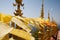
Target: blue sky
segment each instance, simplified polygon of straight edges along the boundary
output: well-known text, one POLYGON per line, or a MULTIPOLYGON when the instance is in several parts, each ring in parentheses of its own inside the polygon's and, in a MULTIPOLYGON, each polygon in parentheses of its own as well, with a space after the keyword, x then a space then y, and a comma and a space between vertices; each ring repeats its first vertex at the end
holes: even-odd
MULTIPOLYGON (((30 17, 39 17, 41 12, 41 10, 42 0, 23 0, 24 5, 24 9, 22 9, 22 7, 20 8, 24 11, 21 12, 23 12, 23 16, 30 17)), ((60 0, 44 0, 44 9, 45 15, 44 15, 46 19, 48 15, 48 10, 50 10, 50 15, 52 20, 52 16, 53 17, 55 21, 59 24, 60 24, 60 0)), ((13 3, 15 3, 15 0, 0 0, 0 13, 8 14, 13 15, 14 15, 13 13, 15 10, 17 8, 13 6, 13 3)))

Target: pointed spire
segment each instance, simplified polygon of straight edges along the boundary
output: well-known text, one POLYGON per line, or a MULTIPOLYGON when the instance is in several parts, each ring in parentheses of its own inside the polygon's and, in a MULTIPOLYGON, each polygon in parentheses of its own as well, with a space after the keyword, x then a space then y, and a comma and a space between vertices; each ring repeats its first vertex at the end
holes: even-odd
POLYGON ((54 23, 54 18, 52 16, 52 23, 54 23))
POLYGON ((44 18, 44 0, 42 0, 42 5, 41 14, 41 18, 44 18))
POLYGON ((50 13, 48 9, 48 18, 50 22, 50 13))

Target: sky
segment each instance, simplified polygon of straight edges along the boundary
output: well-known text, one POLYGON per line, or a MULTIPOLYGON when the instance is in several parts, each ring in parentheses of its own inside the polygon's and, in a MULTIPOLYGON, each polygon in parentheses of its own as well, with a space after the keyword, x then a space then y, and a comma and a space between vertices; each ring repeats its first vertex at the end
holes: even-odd
MULTIPOLYGON (((23 0, 24 6, 24 10, 22 6, 21 9, 22 11, 23 9, 22 13, 23 11, 23 16, 28 17, 29 17, 33 18, 31 17, 35 18, 40 16, 41 12, 42 4, 42 0, 23 0)), ((48 16, 48 10, 50 10, 50 16, 52 20, 52 16, 53 17, 55 21, 59 24, 60 24, 60 0, 44 0, 44 15, 46 20, 48 16)), ((15 14, 13 14, 15 11, 16 7, 13 6, 13 3, 15 3, 15 0, 0 0, 0 13, 8 14, 13 15, 15 14)))

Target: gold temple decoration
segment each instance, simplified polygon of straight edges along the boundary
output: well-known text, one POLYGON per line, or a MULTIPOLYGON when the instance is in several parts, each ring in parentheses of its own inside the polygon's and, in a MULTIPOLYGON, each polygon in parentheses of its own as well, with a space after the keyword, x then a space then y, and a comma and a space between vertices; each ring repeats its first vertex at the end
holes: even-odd
POLYGON ((42 4, 41 15, 41 16, 39 17, 44 18, 44 0, 42 0, 42 4))
POLYGON ((50 13, 48 9, 48 19, 50 22, 50 13))
POLYGON ((24 0, 15 0, 16 4, 12 4, 15 6, 17 6, 17 10, 14 11, 17 11, 13 13, 15 14, 13 15, 18 16, 18 15, 21 16, 23 15, 21 8, 20 10, 21 5, 23 8, 24 4, 22 4, 22 1, 24 0))
POLYGON ((22 17, 22 15, 23 15, 21 11, 20 6, 23 6, 25 4, 22 4, 22 0, 15 0, 16 4, 12 4, 15 6, 17 6, 17 9, 15 13, 14 11, 14 15, 16 16, 11 16, 7 15, 9 16, 2 14, 0 14, 0 21, 3 21, 1 22, 0 23, 0 29, 1 27, 0 32, 0 37, 1 35, 0 40, 2 39, 6 40, 6 36, 7 38, 7 40, 13 38, 11 39, 22 40, 50 40, 50 38, 53 34, 53 36, 57 34, 57 25, 55 21, 54 21, 52 17, 52 23, 50 20, 50 13, 48 9, 48 16, 47 20, 44 20, 44 0, 42 0, 42 6, 40 19, 39 17, 37 18, 32 18, 22 17), (10 38, 9 39, 9 34, 12 34, 12 37, 10 38), (31 29, 35 28, 39 30, 35 31, 35 29, 33 30, 31 29), (13 26, 10 26, 8 25, 11 21, 11 25, 13 26), (10 31, 9 28, 12 28, 10 31), (34 31, 32 34, 31 31, 34 31), (2 38, 3 33, 4 35, 2 38), (16 27, 16 28, 13 27, 17 26, 16 27), (14 26, 14 24, 15 24, 15 25, 14 26), (8 30, 7 31, 7 29, 8 29, 8 30), (3 30, 3 31, 2 32, 2 30, 3 30), (5 33, 7 34, 4 34, 5 33), (36 38, 36 36, 37 36, 37 37, 36 38), (7 23, 8 23, 8 24, 7 24, 7 23))

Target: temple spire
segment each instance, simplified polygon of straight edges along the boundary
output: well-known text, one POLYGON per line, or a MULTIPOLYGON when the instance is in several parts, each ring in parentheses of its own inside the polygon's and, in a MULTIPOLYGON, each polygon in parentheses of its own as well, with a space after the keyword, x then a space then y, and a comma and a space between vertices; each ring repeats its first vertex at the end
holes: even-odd
POLYGON ((22 1, 24 0, 15 0, 16 4, 12 4, 15 6, 17 6, 17 10, 15 10, 14 15, 17 16, 22 16, 23 14, 21 9, 20 9, 22 5, 23 8, 24 4, 22 4, 22 1))
POLYGON ((50 13, 48 9, 48 18, 50 22, 50 13))
POLYGON ((42 0, 42 5, 41 14, 41 18, 44 18, 44 0, 42 0))

